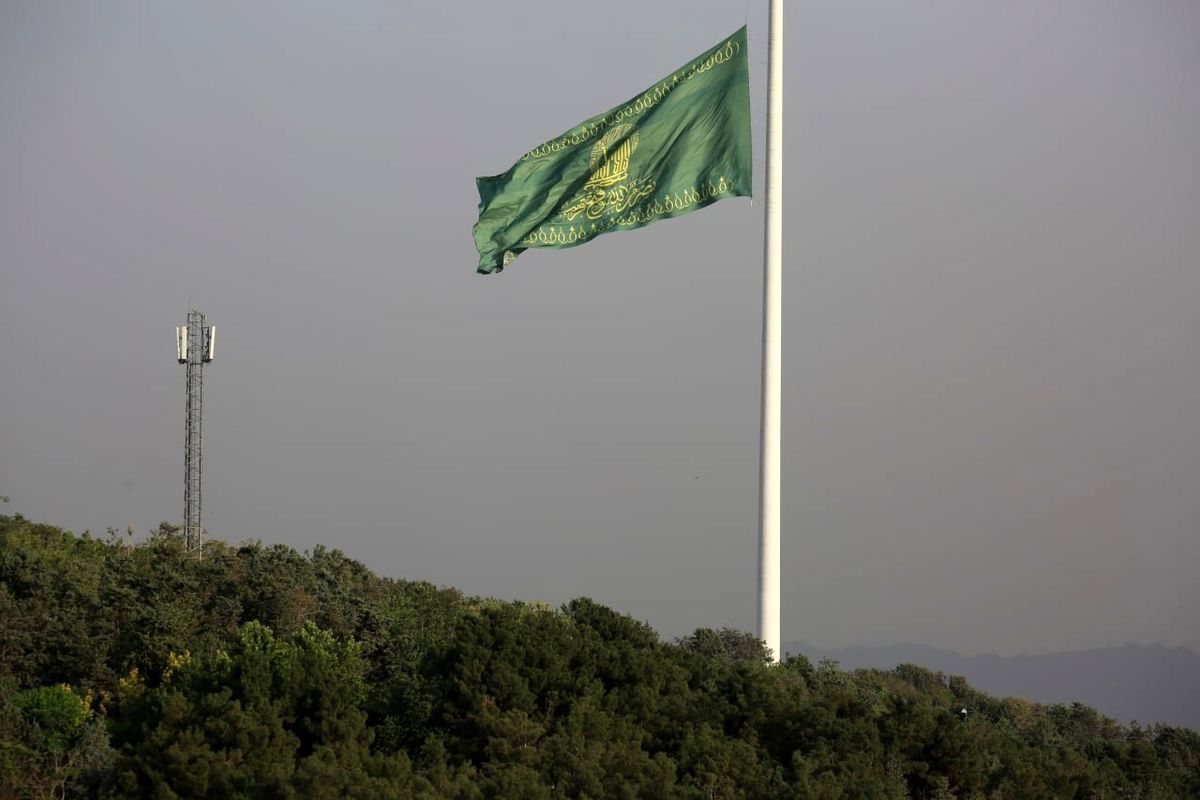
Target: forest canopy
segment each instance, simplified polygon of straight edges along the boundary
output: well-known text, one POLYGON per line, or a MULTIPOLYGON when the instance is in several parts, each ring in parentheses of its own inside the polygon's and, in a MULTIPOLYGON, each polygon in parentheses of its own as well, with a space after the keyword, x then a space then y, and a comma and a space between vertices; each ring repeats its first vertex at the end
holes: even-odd
POLYGON ((1123 726, 1083 706, 1044 705, 987 696, 960 679, 914 666, 851 672, 794 656, 773 667, 760 641, 739 631, 702 629, 674 642, 662 641, 651 627, 582 597, 559 608, 465 596, 454 589, 378 576, 338 551, 318 546, 305 555, 283 545, 207 543, 202 560, 185 552, 175 531, 165 524, 137 545, 112 530, 104 540, 14 516, 0 516, 0 798, 116 798, 1200 798, 1200 734, 1183 728, 1123 726))

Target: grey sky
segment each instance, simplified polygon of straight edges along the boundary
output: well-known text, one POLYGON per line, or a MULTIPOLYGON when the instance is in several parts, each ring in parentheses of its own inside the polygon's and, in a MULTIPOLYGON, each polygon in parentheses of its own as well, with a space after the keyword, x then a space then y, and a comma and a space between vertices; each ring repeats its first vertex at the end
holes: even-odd
MULTIPOLYGON (((678 636, 699 626, 754 626, 762 207, 741 199, 569 251, 528 251, 501 276, 474 275, 475 175, 501 173, 526 149, 633 95, 741 25, 749 12, 757 161, 761 162, 766 3, 612 0, 605 3, 26 2, 0 1, 0 489, 24 515, 93 532, 181 517, 183 379, 171 338, 191 301, 220 327, 216 363, 206 372, 206 523, 214 537, 337 546, 383 574, 432 580, 474 593, 558 602, 586 594, 678 636)), ((918 641, 968 652, 1057 650, 1131 641, 1200 645, 1200 3, 1192 1, 946 2, 792 2, 787 5, 783 636, 830 646, 918 641)))

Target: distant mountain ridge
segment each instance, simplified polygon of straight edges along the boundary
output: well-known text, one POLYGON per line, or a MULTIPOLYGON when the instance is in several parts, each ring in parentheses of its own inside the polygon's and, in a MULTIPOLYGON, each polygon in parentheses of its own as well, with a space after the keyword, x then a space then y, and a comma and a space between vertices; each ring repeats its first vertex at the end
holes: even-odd
POLYGON ((993 695, 1019 697, 1042 703, 1084 703, 1126 724, 1135 720, 1142 725, 1160 723, 1200 729, 1200 655, 1187 648, 1156 645, 1133 645, 1038 655, 1001 656, 993 654, 969 656, 925 645, 903 644, 889 646, 822 649, 800 642, 784 643, 784 652, 804 655, 815 663, 824 658, 834 659, 845 669, 869 668, 890 669, 901 663, 911 663, 948 674, 964 676, 971 685, 993 695))

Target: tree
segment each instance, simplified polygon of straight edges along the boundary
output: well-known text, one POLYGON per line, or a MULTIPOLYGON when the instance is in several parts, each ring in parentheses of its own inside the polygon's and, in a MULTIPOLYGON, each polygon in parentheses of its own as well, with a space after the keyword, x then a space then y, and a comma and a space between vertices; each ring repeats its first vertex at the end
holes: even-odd
POLYGON ((680 639, 676 642, 682 648, 726 664, 765 664, 770 662, 771 655, 765 643, 752 634, 730 628, 716 630, 708 628, 700 628, 690 635, 680 639))
POLYGON ((94 720, 91 696, 78 694, 67 685, 37 687, 14 694, 11 702, 0 706, 0 795, 39 798, 66 798, 69 791, 85 789, 103 778, 112 761, 112 753, 102 722, 94 720))

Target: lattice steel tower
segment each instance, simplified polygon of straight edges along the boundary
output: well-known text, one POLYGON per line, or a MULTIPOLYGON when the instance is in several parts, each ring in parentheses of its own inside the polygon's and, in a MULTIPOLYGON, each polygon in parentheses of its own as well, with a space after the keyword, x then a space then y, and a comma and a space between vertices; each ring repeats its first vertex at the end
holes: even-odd
POLYGON ((215 326, 206 326, 206 315, 191 308, 186 326, 176 328, 178 362, 185 365, 186 411, 185 450, 184 517, 182 533, 187 550, 202 557, 203 531, 201 518, 202 493, 203 366, 213 360, 215 337, 215 326))

